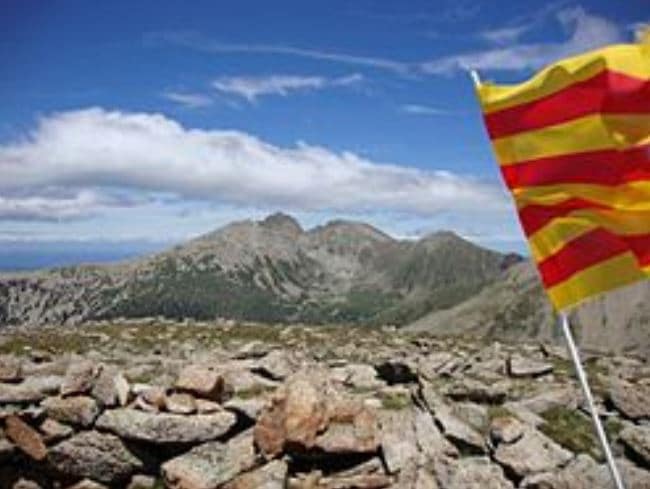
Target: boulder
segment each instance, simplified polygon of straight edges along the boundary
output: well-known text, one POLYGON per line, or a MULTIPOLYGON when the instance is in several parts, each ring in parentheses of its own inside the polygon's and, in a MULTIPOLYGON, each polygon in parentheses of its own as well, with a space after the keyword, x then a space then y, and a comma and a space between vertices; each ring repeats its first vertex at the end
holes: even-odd
POLYGON ((33 388, 24 386, 21 384, 8 384, 0 383, 0 404, 27 404, 41 401, 46 395, 33 388))
POLYGON ((638 383, 634 383, 618 378, 613 378, 610 383, 609 394, 609 398, 615 407, 626 417, 634 420, 643 419, 650 419, 650 384, 638 383))
POLYGON ((541 414, 553 408, 560 407, 564 407, 570 409, 576 409, 578 402, 578 397, 574 388, 570 387, 557 387, 544 390, 533 397, 520 400, 517 404, 522 407, 536 414, 541 414))
POLYGON ((142 462, 131 453, 120 439, 114 435, 95 431, 84 431, 52 447, 48 459, 53 468, 64 476, 75 478, 88 478, 103 483, 110 484, 125 483, 135 471, 142 470, 142 462))
POLYGON ((138 399, 143 400, 146 404, 150 406, 155 410, 162 410, 165 408, 166 396, 166 391, 163 387, 155 386, 150 386, 139 393, 138 399))
MULTIPOLYGON (((224 486, 224 489, 285 489, 288 468, 286 462, 282 460, 274 460, 263 466, 239 476, 224 486)), ((352 487, 359 487, 357 486, 349 486, 352 487)))
POLYGON ((50 397, 44 400, 41 405, 45 410, 48 416, 60 422, 77 426, 86 427, 91 426, 99 414, 100 411, 96 401, 92 398, 87 396, 75 396, 73 397, 50 397))
POLYGON ((328 453, 340 454, 355 453, 371 453, 376 451, 379 446, 377 417, 375 411, 365 406, 360 402, 336 402, 328 407, 329 413, 328 425, 326 431, 317 437, 315 443, 316 447, 328 453))
POLYGON ((509 444, 518 441, 523 435, 526 429, 526 426, 513 416, 500 416, 493 419, 490 424, 489 431, 490 440, 494 446, 504 443, 509 444))
POLYGON ((27 389, 32 389, 46 395, 54 395, 58 393, 63 382, 63 377, 59 375, 36 375, 27 377, 22 383, 21 386, 27 389))
POLYGON ((182 455, 165 462, 162 466, 161 471, 167 487, 171 489, 215 489, 232 480, 242 472, 250 470, 255 464, 255 454, 252 433, 245 433, 225 443, 211 442, 200 445, 182 455))
POLYGON ((626 448, 632 451, 637 459, 643 463, 646 468, 650 469, 650 426, 637 426, 631 425, 625 427, 620 433, 619 438, 626 448))
POLYGON ((47 449, 40 434, 33 428, 16 416, 9 416, 5 421, 6 436, 22 451, 34 460, 41 461, 47 456, 47 449))
POLYGON ((222 373, 212 366, 191 365, 186 367, 181 371, 175 384, 175 388, 180 392, 186 392, 198 397, 220 402, 225 401, 231 394, 230 388, 225 383, 222 373))
POLYGON ((333 375, 339 377, 343 384, 352 388, 362 390, 371 390, 378 389, 385 386, 385 382, 377 377, 377 370, 372 366, 364 364, 352 364, 337 368, 332 370, 333 375))
POLYGON ((494 404, 500 404, 504 402, 507 396, 507 392, 503 385, 498 383, 489 385, 489 386, 479 381, 467 378, 461 380, 453 383, 445 389, 444 394, 455 401, 468 401, 477 403, 494 404))
POLYGON ((268 354, 256 361, 255 365, 252 370, 270 379, 277 381, 283 381, 296 371, 296 364, 290 355, 284 350, 277 349, 268 353, 268 354))
POLYGON ((478 455, 486 452, 486 448, 484 439, 477 431, 454 415, 449 407, 440 405, 435 409, 434 416, 442 429, 443 434, 453 443, 463 451, 468 451, 478 455))
POLYGON ((128 382, 122 373, 112 367, 106 366, 102 366, 99 374, 94 382, 91 393, 92 397, 96 399, 100 406, 105 407, 125 406, 128 403, 130 390, 128 382))
POLYGON ((170 413, 155 413, 126 408, 105 411, 97 420, 96 425, 99 429, 110 431, 125 439, 144 441, 158 443, 199 443, 218 439, 225 435, 236 423, 236 416, 232 413, 225 411, 210 414, 189 416, 170 413))
POLYGON ((436 473, 443 489, 513 489, 513 485, 511 481, 506 478, 504 472, 501 467, 491 462, 488 458, 482 457, 468 457, 457 460, 447 460, 446 463, 436 463, 436 473))
POLYGON ((553 471, 567 464, 573 457, 572 453, 566 450, 538 431, 529 427, 515 443, 503 443, 499 445, 494 453, 495 460, 503 466, 521 478, 531 474, 547 471, 553 471))
POLYGON ((61 396, 85 394, 89 393, 93 388, 95 380, 100 372, 100 368, 93 362, 88 360, 84 360, 71 363, 66 371, 63 381, 60 388, 60 392, 61 396))
POLYGON ((197 412, 197 404, 195 399, 192 395, 184 393, 173 393, 165 397, 165 406, 166 410, 172 413, 183 414, 191 414, 197 412))
MULTIPOLYGON (((598 464, 590 457, 584 454, 580 454, 564 468, 558 471, 538 473, 524 478, 520 485, 520 489, 610 489, 614 486, 609 469, 606 464, 598 464)), ((616 463, 622 478, 627 489, 648 489, 650 485, 650 473, 639 468, 626 460, 618 459, 616 463)))
POLYGON ((39 425, 39 431, 43 434, 43 438, 46 444, 55 443, 72 435, 75 431, 70 426, 63 424, 52 418, 47 418, 39 425))
POLYGON ((0 382, 12 382, 12 383, 21 381, 23 377, 22 370, 22 363, 20 359, 13 355, 0 355, 0 382))
POLYGON ((536 360, 532 358, 527 358, 517 354, 518 355, 513 355, 508 359, 507 366, 507 371, 509 375, 515 378, 536 377, 542 376, 551 373, 553 370, 553 364, 536 360))

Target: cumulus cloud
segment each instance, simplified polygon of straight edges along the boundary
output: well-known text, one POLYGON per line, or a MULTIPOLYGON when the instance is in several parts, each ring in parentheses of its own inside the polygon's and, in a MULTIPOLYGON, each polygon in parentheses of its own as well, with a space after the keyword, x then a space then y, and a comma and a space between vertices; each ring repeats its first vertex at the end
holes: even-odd
POLYGON ((96 192, 88 190, 81 190, 71 197, 61 196, 48 196, 4 197, 0 194, 0 219, 20 221, 33 220, 69 220, 90 217, 99 209, 109 204, 106 200, 96 192))
POLYGON ((308 210, 354 211, 381 210, 413 212, 422 215, 432 215, 441 209, 501 211, 508 205, 504 193, 497 187, 445 171, 429 171, 390 164, 380 164, 348 152, 334 152, 323 147, 301 143, 291 147, 275 146, 242 131, 190 129, 161 114, 121 112, 90 108, 56 114, 42 119, 26 139, 0 146, 0 195, 6 196, 21 192, 22 207, 13 202, 4 203, 16 216, 20 207, 25 217, 31 208, 35 217, 63 217, 76 215, 70 208, 77 206, 77 213, 93 211, 105 204, 92 196, 110 189, 129 189, 145 194, 166 193, 182 199, 200 200, 244 206, 261 206, 308 210), (62 188, 81 192, 77 199, 51 197, 48 203, 39 201, 45 188, 62 188))
POLYGON ((162 94, 163 97, 188 108, 199 108, 206 107, 212 104, 213 100, 209 96, 198 93, 187 93, 168 91, 162 94))
POLYGON ((565 42, 557 43, 524 43, 501 48, 496 48, 444 57, 426 62, 421 64, 421 69, 425 72, 431 74, 452 74, 460 70, 476 69, 481 70, 515 70, 536 69, 555 60, 609 44, 620 42, 623 38, 621 30, 617 25, 602 17, 591 14, 581 7, 561 9, 556 15, 556 19, 570 36, 565 42))
POLYGON ((292 92, 321 89, 332 86, 349 86, 363 81, 363 75, 355 74, 330 79, 320 76, 273 75, 258 77, 247 76, 221 77, 212 82, 212 86, 217 90, 223 93, 242 97, 252 103, 256 101, 259 96, 276 95, 286 96, 292 92))

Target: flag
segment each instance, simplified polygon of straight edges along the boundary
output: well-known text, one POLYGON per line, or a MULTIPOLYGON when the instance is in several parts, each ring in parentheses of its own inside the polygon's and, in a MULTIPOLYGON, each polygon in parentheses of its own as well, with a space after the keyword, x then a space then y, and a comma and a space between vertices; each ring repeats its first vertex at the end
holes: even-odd
POLYGON ((544 69, 524 83, 513 85, 480 84, 477 88, 486 126, 504 180, 513 196, 521 224, 528 239, 531 252, 551 301, 557 310, 563 310, 591 297, 650 276, 650 43, 640 42, 636 44, 615 45, 560 61, 544 69))

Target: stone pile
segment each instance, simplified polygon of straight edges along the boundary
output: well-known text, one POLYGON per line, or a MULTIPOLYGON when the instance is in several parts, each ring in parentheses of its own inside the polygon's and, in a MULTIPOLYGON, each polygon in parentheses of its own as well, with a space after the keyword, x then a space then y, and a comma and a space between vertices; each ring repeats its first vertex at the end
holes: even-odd
MULTIPOLYGON (((0 356, 0 489, 70 488, 275 489, 473 489, 549 489, 610 488, 611 484, 578 389, 561 354, 534 346, 474 345, 424 338, 398 337, 388 345, 377 345, 371 350, 361 341, 351 350, 348 344, 326 356, 304 345, 282 345, 251 341, 232 351, 206 351, 158 360, 169 368, 144 382, 146 360, 120 355, 52 355, 30 352, 0 356)), ((650 367, 642 360, 602 357, 590 361, 600 411, 607 424, 628 489, 650 489, 650 367)))

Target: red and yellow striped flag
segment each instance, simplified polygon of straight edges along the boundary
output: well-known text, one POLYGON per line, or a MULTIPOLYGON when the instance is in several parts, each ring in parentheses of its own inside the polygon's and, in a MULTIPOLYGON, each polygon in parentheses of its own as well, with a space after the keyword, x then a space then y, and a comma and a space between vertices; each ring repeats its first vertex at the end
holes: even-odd
POLYGON ((561 61, 546 68, 525 83, 506 86, 482 84, 477 87, 486 125, 504 179, 514 198, 520 220, 545 287, 555 308, 562 310, 590 297, 650 276, 650 43, 611 46, 561 61))

